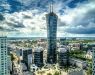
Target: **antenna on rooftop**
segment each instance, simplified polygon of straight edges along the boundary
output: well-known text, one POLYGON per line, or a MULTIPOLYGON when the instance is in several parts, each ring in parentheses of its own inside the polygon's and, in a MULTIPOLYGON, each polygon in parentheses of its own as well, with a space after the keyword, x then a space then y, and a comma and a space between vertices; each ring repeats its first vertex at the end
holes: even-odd
POLYGON ((53 0, 50 4, 50 12, 53 12, 53 0))

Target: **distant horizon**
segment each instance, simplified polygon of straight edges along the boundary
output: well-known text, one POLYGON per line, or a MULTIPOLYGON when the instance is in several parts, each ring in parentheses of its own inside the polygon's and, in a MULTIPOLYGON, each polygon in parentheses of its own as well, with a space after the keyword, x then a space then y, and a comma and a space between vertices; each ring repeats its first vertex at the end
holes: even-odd
MULTIPOLYGON (((25 37, 19 36, 21 37, 12 36, 8 36, 6 37, 13 38, 36 38, 34 37, 38 38, 42 38, 37 36, 31 37, 33 36, 27 37, 23 36, 25 37)), ((75 37, 76 36, 72 37, 69 36, 67 37, 56 37, 59 38, 66 38, 70 37, 68 38, 95 38, 95 36, 91 37, 93 36, 89 37, 86 36, 82 37, 77 37, 79 36, 75 37)), ((48 38, 46 37, 41 37, 44 38, 48 38)))
MULTIPOLYGON (((31 40, 36 39, 47 39, 47 37, 6 37, 10 40, 21 39, 27 39, 31 40)), ((78 39, 82 39, 91 40, 95 40, 95 37, 57 37, 57 39, 63 38, 70 39, 74 38, 78 39)))

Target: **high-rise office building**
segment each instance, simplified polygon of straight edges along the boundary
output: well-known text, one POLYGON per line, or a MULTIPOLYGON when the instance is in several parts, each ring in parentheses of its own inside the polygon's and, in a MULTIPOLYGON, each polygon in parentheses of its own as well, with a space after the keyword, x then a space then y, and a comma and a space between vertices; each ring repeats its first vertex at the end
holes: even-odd
POLYGON ((46 15, 47 27, 47 33, 48 45, 47 58, 47 62, 49 63, 53 63, 51 64, 56 63, 56 42, 57 28, 57 21, 58 17, 53 11, 53 3, 50 7, 50 12, 46 15))
POLYGON ((34 51, 34 64, 38 67, 42 67, 43 65, 43 48, 39 47, 37 48, 35 48, 34 51))
POLYGON ((93 49, 93 53, 92 64, 92 75, 95 75, 95 47, 91 48, 93 49))
POLYGON ((23 57, 23 61, 26 65, 28 70, 29 70, 29 68, 32 63, 32 49, 30 48, 26 48, 22 50, 22 53, 20 49, 20 55, 24 56, 23 57))
POLYGON ((67 66, 68 58, 67 60, 68 56, 67 52, 68 54, 68 52, 66 48, 59 48, 58 51, 58 62, 60 67, 67 67, 67 66))
POLYGON ((8 55, 7 50, 7 37, 0 37, 0 75, 9 75, 8 66, 8 61, 7 63, 8 60, 7 55, 8 57, 7 53, 8 55))

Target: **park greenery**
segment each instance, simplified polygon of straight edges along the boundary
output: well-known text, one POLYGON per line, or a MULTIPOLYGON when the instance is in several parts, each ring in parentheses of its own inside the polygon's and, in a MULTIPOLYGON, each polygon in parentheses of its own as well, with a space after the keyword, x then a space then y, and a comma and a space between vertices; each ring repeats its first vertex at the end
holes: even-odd
POLYGON ((84 57, 85 53, 85 52, 81 50, 78 50, 74 51, 70 51, 69 53, 70 57, 76 58, 84 61, 87 61, 88 65, 89 65, 86 71, 87 75, 91 75, 92 73, 92 60, 90 59, 88 59, 84 57))
POLYGON ((86 52, 82 50, 73 50, 75 51, 70 51, 69 53, 70 57, 76 58, 84 61, 88 61, 89 62, 93 60, 86 58, 85 59, 86 52))

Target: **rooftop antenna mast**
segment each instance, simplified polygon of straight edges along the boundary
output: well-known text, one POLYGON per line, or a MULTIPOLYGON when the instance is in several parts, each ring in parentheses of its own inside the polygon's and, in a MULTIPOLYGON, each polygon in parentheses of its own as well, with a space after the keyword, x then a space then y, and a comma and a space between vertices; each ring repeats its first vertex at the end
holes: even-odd
POLYGON ((50 4, 50 12, 53 12, 53 0, 50 4))

